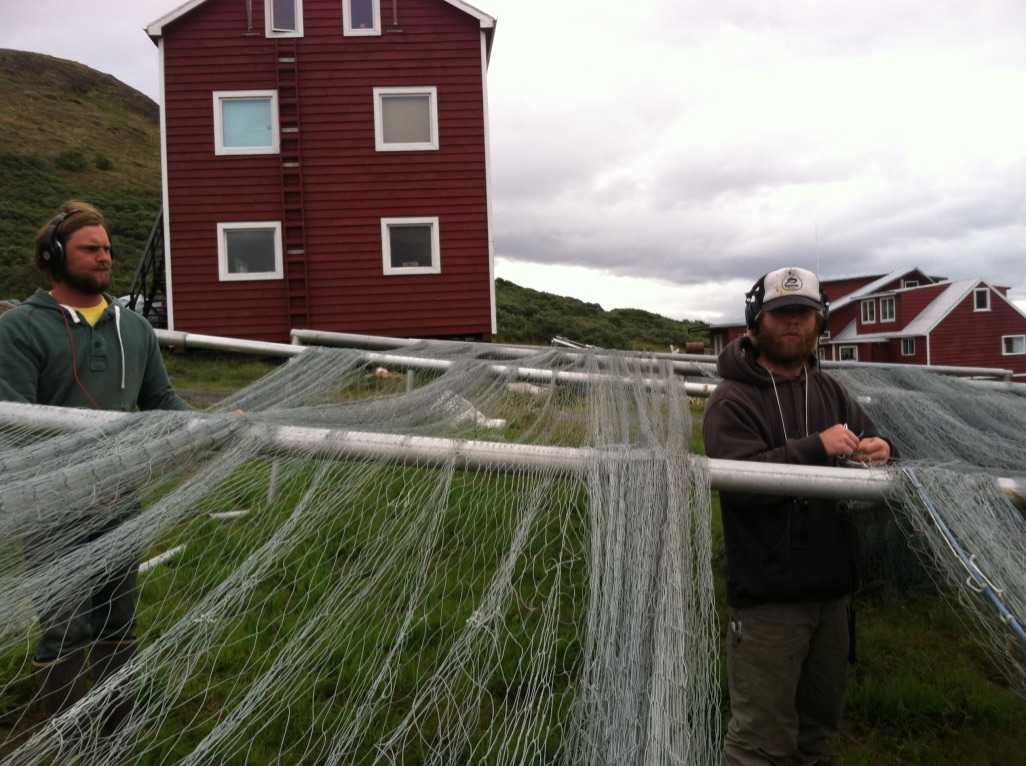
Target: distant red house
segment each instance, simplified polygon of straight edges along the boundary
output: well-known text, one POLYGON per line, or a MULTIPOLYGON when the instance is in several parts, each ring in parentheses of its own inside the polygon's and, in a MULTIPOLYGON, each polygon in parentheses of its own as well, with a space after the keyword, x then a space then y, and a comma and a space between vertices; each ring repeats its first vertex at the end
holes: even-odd
MULTIPOLYGON (((831 299, 831 311, 827 329, 820 341, 820 355, 822 359, 998 368, 1012 370, 1016 378, 1026 378, 1026 315, 1007 298, 1008 287, 995 286, 978 279, 954 281, 927 275, 919 269, 896 270, 889 274, 822 281, 822 287, 831 299)), ((714 351, 718 353, 727 343, 745 332, 743 321, 714 325, 711 330, 714 351)))
POLYGON ((496 20, 460 0, 192 0, 146 27, 161 52, 161 124, 168 322, 171 329, 258 339, 285 340, 293 327, 403 336, 489 338, 495 331, 494 275, 488 178, 487 67, 496 20))

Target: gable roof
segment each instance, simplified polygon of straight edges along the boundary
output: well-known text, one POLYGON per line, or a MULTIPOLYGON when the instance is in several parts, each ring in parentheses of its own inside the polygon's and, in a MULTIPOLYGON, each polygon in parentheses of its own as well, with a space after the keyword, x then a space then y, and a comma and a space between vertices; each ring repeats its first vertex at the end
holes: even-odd
POLYGON ((849 343, 882 341, 894 338, 927 336, 979 285, 988 287, 1017 311, 1026 318, 1022 311, 986 282, 976 279, 971 279, 949 283, 946 289, 937 295, 910 323, 900 330, 863 334, 857 333, 857 324, 855 320, 850 323, 839 333, 830 339, 828 343, 849 343))
POLYGON ((909 269, 899 269, 886 274, 854 291, 832 302, 830 307, 831 311, 836 311, 844 307, 861 298, 872 294, 883 288, 887 284, 901 278, 912 272, 918 272, 923 273, 921 269, 916 267, 909 269))
MULTIPOLYGON (((209 0, 189 0, 187 2, 146 26, 145 31, 155 44, 163 34, 163 28, 207 2, 209 0)), ((477 19, 481 29, 486 31, 488 48, 490 50, 497 21, 495 17, 489 15, 462 0, 440 0, 477 19)))

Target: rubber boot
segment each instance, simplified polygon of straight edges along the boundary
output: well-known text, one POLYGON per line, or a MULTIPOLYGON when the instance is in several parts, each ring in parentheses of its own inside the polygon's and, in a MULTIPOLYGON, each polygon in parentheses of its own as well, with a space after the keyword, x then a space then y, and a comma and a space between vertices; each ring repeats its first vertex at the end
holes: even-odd
POLYGON ((59 714, 79 700, 86 692, 87 675, 85 665, 87 650, 81 649, 49 662, 32 662, 33 678, 36 690, 26 710, 4 741, 0 745, 0 755, 5 755, 13 751, 34 734, 49 719, 59 714))
MULTIPOLYGON (((91 656, 91 668, 96 686, 98 686, 129 662, 136 652, 136 640, 126 640, 124 641, 101 641, 94 644, 91 656)), ((106 737, 116 733, 124 720, 135 706, 136 695, 129 681, 117 689, 112 700, 107 706, 103 714, 102 732, 106 737)))

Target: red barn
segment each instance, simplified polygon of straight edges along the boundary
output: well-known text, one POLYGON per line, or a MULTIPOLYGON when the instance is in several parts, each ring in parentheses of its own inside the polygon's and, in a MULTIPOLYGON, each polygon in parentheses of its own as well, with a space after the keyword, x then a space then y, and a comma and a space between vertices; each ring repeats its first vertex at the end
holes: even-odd
MULTIPOLYGON (((1000 368, 1013 371, 1015 379, 1026 379, 1026 315, 1007 298, 1008 287, 995 286, 978 279, 954 281, 928 275, 918 269, 904 269, 890 274, 822 281, 822 287, 832 299, 828 327, 820 342, 820 357, 829 360, 1000 368)), ((744 322, 740 321, 715 325, 712 330, 714 350, 718 353, 726 343, 744 332, 744 322)))
POLYGON ((192 0, 146 28, 159 49, 161 68, 161 121, 167 310, 170 329, 266 340, 286 340, 292 327, 403 336, 489 338, 496 330, 488 171, 487 66, 496 20, 459 0, 192 0))

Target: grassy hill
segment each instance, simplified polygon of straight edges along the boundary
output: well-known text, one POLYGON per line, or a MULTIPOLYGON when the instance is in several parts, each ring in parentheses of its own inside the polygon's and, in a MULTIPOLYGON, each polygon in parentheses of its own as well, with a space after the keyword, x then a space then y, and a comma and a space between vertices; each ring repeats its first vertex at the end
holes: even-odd
POLYGON ((667 351, 670 343, 682 348, 688 340, 708 340, 708 328, 705 323, 687 320, 679 321, 639 309, 617 309, 606 311, 599 305, 522 287, 502 279, 496 279, 496 287, 499 340, 503 342, 546 343, 557 334, 577 341, 607 348, 667 351))
POLYGON ((114 78, 77 63, 40 54, 0 49, 0 208, 0 297, 22 298, 44 282, 32 265, 32 242, 37 229, 62 202, 75 196, 96 203, 111 219, 116 255, 114 293, 126 292, 160 202, 159 112, 156 102, 114 78))

